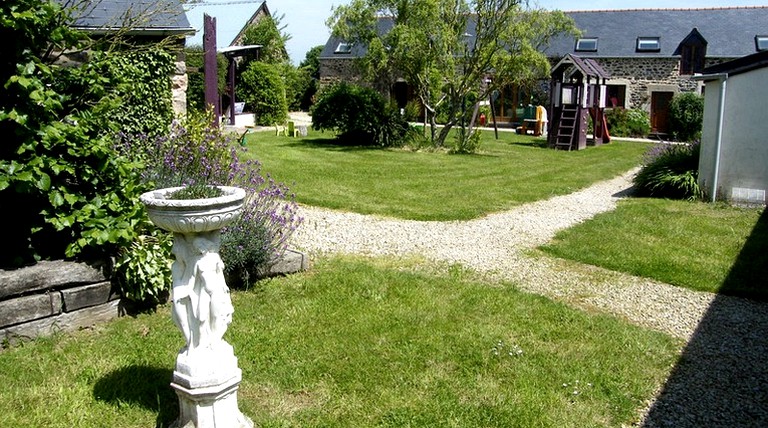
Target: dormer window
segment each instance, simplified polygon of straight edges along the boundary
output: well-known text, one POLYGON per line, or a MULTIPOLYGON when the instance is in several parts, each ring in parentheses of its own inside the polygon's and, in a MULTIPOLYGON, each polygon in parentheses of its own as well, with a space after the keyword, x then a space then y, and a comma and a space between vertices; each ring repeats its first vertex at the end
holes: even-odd
POLYGON ((580 38, 576 40, 575 52, 597 52, 598 48, 598 38, 580 38))
POLYGON ((759 51, 764 51, 768 50, 768 35, 757 35, 755 36, 755 40, 756 50, 759 51))
POLYGON ((636 44, 636 52, 660 52, 660 41, 659 37, 638 37, 636 44))
POLYGON ((344 42, 340 42, 337 46, 334 52, 336 54, 350 54, 352 50, 352 48, 354 44, 352 43, 344 42))
POLYGON ((701 72, 704 68, 707 49, 707 41, 695 27, 687 37, 682 41, 673 54, 674 55, 680 55, 680 75, 690 75, 701 72))

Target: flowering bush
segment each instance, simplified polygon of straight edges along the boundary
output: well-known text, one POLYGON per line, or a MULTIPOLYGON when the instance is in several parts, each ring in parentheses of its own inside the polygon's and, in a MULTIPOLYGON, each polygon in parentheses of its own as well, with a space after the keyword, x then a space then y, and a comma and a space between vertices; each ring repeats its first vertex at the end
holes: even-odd
POLYGON ((222 230, 222 243, 220 252, 228 276, 246 281, 264 273, 270 263, 282 255, 286 248, 290 237, 303 220, 297 214, 297 206, 287 187, 262 174, 260 162, 253 160, 243 161, 239 160, 239 153, 245 149, 236 144, 235 136, 226 134, 219 128, 211 127, 209 115, 189 114, 187 119, 174 123, 169 135, 155 138, 123 136, 121 143, 122 151, 130 153, 144 164, 143 178, 145 182, 156 188, 197 185, 223 185, 240 187, 246 190, 246 199, 241 216, 232 224, 222 230))
POLYGON ((702 192, 698 184, 698 168, 700 148, 700 144, 697 142, 692 144, 660 144, 653 147, 646 153, 642 168, 634 178, 636 193, 640 196, 648 196, 665 198, 694 200, 702 197, 702 192))

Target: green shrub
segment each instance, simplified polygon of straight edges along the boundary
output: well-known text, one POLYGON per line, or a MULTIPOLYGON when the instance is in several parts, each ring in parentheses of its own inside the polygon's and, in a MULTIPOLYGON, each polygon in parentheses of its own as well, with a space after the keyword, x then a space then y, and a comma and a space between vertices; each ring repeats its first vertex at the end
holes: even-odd
MULTIPOLYGON (((0 133, 5 138, 0 148, 0 205, 13 208, 5 211, 6 221, 11 224, 0 250, 0 265, 10 267, 45 259, 57 259, 69 257, 102 258, 114 255, 117 249, 130 243, 142 218, 138 196, 144 189, 138 181, 137 164, 116 154, 111 136, 125 113, 120 113, 121 98, 131 84, 129 73, 115 73, 116 68, 130 60, 131 54, 117 53, 111 56, 95 51, 90 61, 78 67, 62 67, 54 65, 57 51, 83 49, 86 37, 68 27, 69 16, 56 2, 29 0, 7 0, 0 3, 0 31, 9 42, 0 45, 3 63, 0 67, 0 83, 3 87, 3 95, 0 99, 0 133)), ((132 106, 139 106, 136 98, 127 102, 132 106)), ((134 109, 132 114, 141 116, 141 109, 134 109)), ((155 123, 144 128, 155 128, 155 123)))
POLYGON ((605 115, 608 125, 610 135, 618 137, 643 137, 648 135, 651 131, 649 114, 643 110, 635 109, 614 108, 605 110, 605 115))
POLYGON ((171 267, 172 243, 173 245, 172 235, 156 228, 147 231, 148 235, 140 235, 128 246, 122 249, 114 267, 114 277, 123 297, 132 301, 149 305, 164 302, 169 296, 172 282, 171 267))
POLYGON ((479 150, 481 142, 481 131, 475 127, 470 134, 467 128, 458 127, 456 130, 454 147, 450 151, 452 154, 474 154, 479 150))
POLYGON ((700 138, 703 120, 704 108, 704 100, 702 96, 692 92, 686 92, 684 93, 676 94, 672 99, 669 105, 669 121, 670 131, 677 140, 687 142, 696 140, 700 138))
POLYGON ((702 197, 702 191, 698 184, 698 168, 700 149, 700 143, 692 144, 662 144, 654 146, 645 156, 644 164, 634 179, 635 189, 637 196, 646 196, 675 199, 683 199, 694 200, 702 197))
POLYGON ((408 127, 407 122, 395 107, 388 105, 380 94, 369 88, 341 83, 329 88, 321 94, 319 99, 312 109, 313 127, 319 130, 335 130, 340 140, 360 145, 399 146, 403 144, 408 127))
POLYGON ((246 105, 255 115, 255 124, 263 126, 268 126, 283 122, 287 119, 288 105, 287 107, 285 84, 280 72, 282 66, 252 61, 241 75, 236 90, 237 99, 244 101, 246 105))
POLYGON ((407 103, 404 109, 404 116, 407 121, 411 122, 415 122, 419 120, 422 116, 422 106, 419 100, 411 100, 407 102, 407 103))

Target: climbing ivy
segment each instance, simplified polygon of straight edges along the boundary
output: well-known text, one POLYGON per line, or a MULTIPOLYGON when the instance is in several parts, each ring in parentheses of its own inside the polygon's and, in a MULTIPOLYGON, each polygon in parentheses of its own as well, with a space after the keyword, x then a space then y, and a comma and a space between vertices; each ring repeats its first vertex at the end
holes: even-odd
POLYGON ((111 81, 124 83, 116 88, 116 96, 120 97, 121 102, 114 112, 113 118, 123 132, 131 134, 147 133, 152 135, 166 132, 174 116, 171 97, 172 93, 170 76, 174 69, 174 56, 167 51, 157 47, 147 47, 123 52, 100 52, 98 60, 107 62, 111 72, 111 81))
POLYGON ((133 53, 87 51, 86 47, 93 46, 86 36, 70 28, 70 15, 57 2, 46 0, 4 0, 0 5, 0 58, 0 83, 3 89, 0 107, 0 202, 7 226, 4 243, 0 248, 0 267, 16 266, 47 258, 79 257, 84 258, 109 256, 132 242, 138 231, 149 226, 137 197, 145 189, 138 179, 139 164, 118 155, 114 149, 114 136, 118 130, 132 129, 147 132, 167 127, 171 116, 168 55, 149 50, 133 53), (85 63, 76 67, 60 66, 61 52, 74 52, 90 56, 85 63))

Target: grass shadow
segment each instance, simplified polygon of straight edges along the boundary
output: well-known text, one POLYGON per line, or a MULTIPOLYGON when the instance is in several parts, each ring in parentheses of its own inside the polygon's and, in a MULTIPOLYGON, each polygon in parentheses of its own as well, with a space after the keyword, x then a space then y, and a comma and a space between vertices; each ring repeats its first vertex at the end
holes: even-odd
POLYGON ((720 293, 729 295, 744 296, 747 292, 751 297, 757 295, 759 300, 768 302, 768 277, 765 273, 765 268, 768 264, 768 210, 763 210, 763 212, 755 225, 724 282, 719 289, 720 293))
POLYGON ((98 380, 93 390, 94 399, 118 406, 127 404, 137 406, 157 413, 156 427, 168 427, 178 416, 178 403, 177 398, 170 385, 173 373, 171 369, 137 365, 133 365, 115 370, 98 380))
POLYGON ((315 149, 323 149, 331 151, 377 151, 382 150, 382 147, 371 145, 362 145, 352 141, 333 138, 326 138, 308 137, 306 138, 293 138, 288 141, 281 142, 286 146, 299 147, 315 149))
POLYGON ((512 145, 532 148, 545 149, 551 149, 546 139, 537 139, 529 141, 513 141, 509 143, 512 145))
POLYGON ((768 303, 744 298, 726 295, 726 293, 738 294, 745 288, 744 282, 755 281, 749 286, 766 288, 765 270, 768 247, 768 213, 764 211, 745 244, 722 286, 721 291, 712 302, 671 373, 642 426, 646 428, 660 427, 692 428, 697 427, 768 427, 768 340, 768 303))

